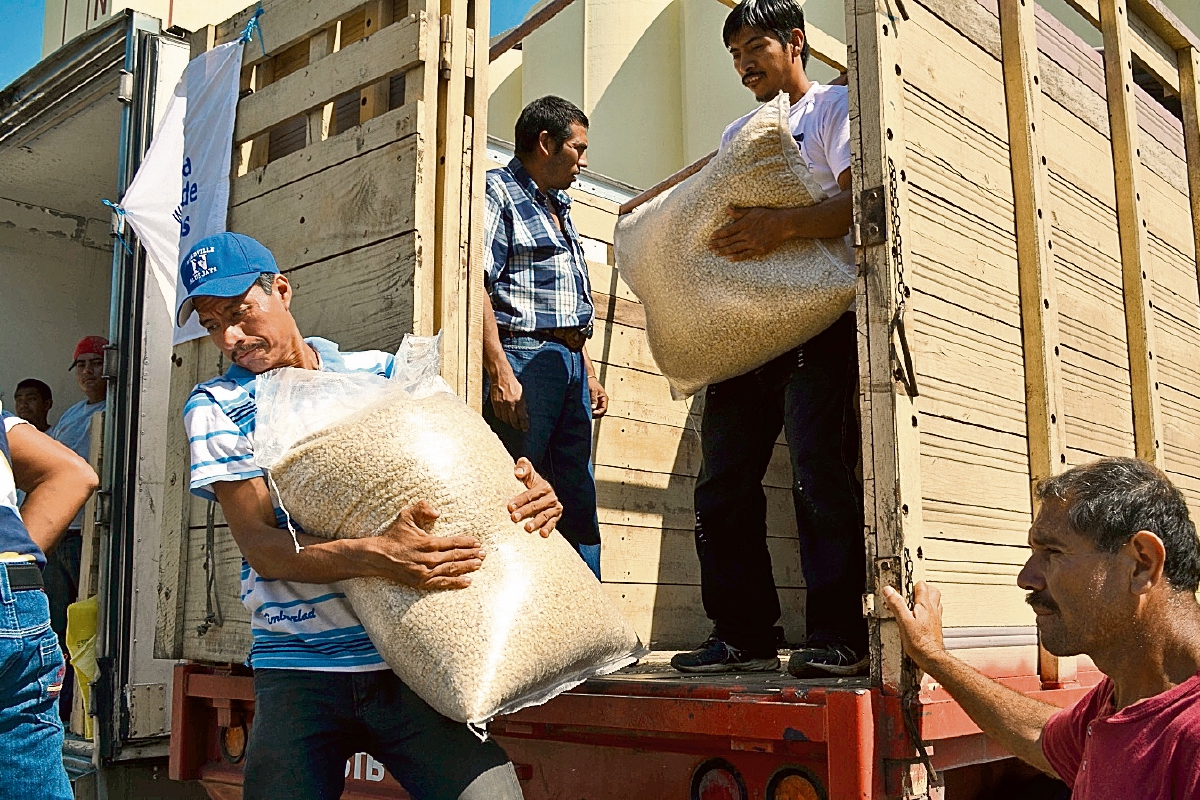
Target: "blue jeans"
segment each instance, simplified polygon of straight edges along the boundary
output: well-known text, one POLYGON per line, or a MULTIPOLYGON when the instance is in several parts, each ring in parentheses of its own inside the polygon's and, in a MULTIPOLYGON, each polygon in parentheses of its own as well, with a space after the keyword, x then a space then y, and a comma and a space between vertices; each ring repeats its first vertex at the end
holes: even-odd
POLYGON ((490 401, 488 381, 484 386, 483 415, 514 459, 524 456, 553 486, 565 509, 557 529, 576 549, 599 579, 600 573, 599 555, 600 547, 595 483, 591 462, 592 427, 591 402, 583 356, 560 343, 526 336, 501 336, 504 350, 522 388, 530 425, 529 430, 521 432, 496 418, 490 401))
POLYGON ((51 628, 48 601, 45 593, 38 590, 11 591, 7 571, 0 566, 0 795, 26 800, 68 800, 74 796, 63 763, 62 752, 64 733, 58 710, 58 699, 62 686, 65 668, 57 637, 51 628))
POLYGON ((243 799, 292 798, 299 800, 337 800, 344 789, 346 760, 358 752, 366 752, 381 762, 415 800, 520 800, 519 784, 505 752, 492 740, 483 743, 464 725, 441 715, 424 702, 389 669, 366 672, 323 672, 281 669, 261 669, 254 672, 255 709, 245 757, 243 799))
POLYGON ((858 374, 855 315, 850 311, 809 342, 754 371, 708 387, 701 425, 702 467, 695 489, 696 543, 700 561, 703 604, 719 635, 734 646, 754 650, 775 648, 775 625, 781 614, 766 538, 766 499, 761 485, 781 427, 787 440, 793 475, 792 489, 806 592, 807 641, 810 645, 843 643, 864 654, 867 647, 867 625, 862 613, 865 567, 863 488, 855 473, 861 449, 856 405, 858 374))

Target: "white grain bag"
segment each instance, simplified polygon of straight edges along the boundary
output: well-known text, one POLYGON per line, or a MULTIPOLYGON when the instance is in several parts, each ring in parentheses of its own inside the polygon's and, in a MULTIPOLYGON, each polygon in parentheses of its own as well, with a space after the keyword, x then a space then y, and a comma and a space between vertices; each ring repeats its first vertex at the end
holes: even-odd
POLYGON ((395 520, 402 508, 427 499, 441 512, 431 531, 435 536, 472 535, 481 541, 487 554, 468 589, 421 591, 378 578, 352 579, 340 584, 377 649, 403 681, 442 715, 479 727, 496 715, 543 702, 596 674, 613 671, 633 661, 642 649, 635 633, 579 556, 557 532, 547 539, 510 521, 506 504, 525 487, 513 476, 514 461, 480 416, 465 405, 428 366, 429 350, 436 360, 437 341, 407 337, 390 383, 374 377, 285 369, 259 377, 255 462, 266 466, 283 508, 307 533, 328 538, 355 538, 379 535, 395 520), (413 348, 425 351, 425 366, 408 364, 413 348))
POLYGON ((762 365, 822 332, 847 310, 855 295, 855 279, 841 256, 846 247, 841 240, 792 240, 764 258, 733 262, 712 253, 707 246, 713 232, 729 221, 728 207, 806 207, 827 197, 810 173, 788 126, 789 98, 783 93, 761 107, 723 150, 699 172, 618 220, 614 248, 620 273, 645 306, 647 336, 656 364, 669 381, 674 399, 686 398, 708 385, 741 375, 762 365))

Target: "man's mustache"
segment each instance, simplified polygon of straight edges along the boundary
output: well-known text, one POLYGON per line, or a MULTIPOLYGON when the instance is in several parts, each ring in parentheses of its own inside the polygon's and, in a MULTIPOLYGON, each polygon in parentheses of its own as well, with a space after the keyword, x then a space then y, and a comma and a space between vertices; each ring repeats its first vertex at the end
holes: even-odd
POLYGON ((1052 613, 1058 612, 1058 605, 1053 601, 1045 590, 1040 590, 1029 593, 1026 598, 1026 602, 1036 611, 1042 611, 1052 613))

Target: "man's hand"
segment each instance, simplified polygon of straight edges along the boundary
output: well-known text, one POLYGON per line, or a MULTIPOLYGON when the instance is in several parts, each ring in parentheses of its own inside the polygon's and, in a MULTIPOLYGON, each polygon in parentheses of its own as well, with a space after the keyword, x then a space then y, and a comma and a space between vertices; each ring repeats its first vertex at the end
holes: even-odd
POLYGON ((522 457, 516 462, 514 474, 528 489, 514 498, 507 506, 513 523, 525 520, 525 530, 530 532, 538 531, 543 538, 550 536, 563 512, 563 507, 550 484, 535 471, 528 459, 522 457))
POLYGON ((731 221, 715 231, 710 239, 709 248, 715 254, 735 262, 765 256, 796 236, 791 228, 793 209, 757 208, 729 207, 731 221))
POLYGON ((591 374, 588 378, 588 388, 590 396, 591 408, 593 418, 600 418, 604 416, 607 411, 609 400, 606 392, 598 377, 591 374))
POLYGON ((510 367, 509 369, 501 371, 490 383, 490 397, 494 411, 498 419, 508 425, 523 432, 529 430, 529 421, 522 386, 510 367))
POLYGON ((484 554, 479 541, 470 536, 436 537, 427 532, 439 515, 432 505, 425 500, 402 510, 394 523, 381 535, 365 541, 372 545, 374 574, 421 590, 466 588, 472 582, 468 573, 478 570, 482 565, 484 554))
POLYGON ((892 587, 885 587, 883 591, 884 599, 897 620, 904 649, 923 671, 931 672, 930 665, 936 657, 946 653, 943 640, 940 591, 922 580, 914 586, 914 607, 910 611, 904 597, 892 587))

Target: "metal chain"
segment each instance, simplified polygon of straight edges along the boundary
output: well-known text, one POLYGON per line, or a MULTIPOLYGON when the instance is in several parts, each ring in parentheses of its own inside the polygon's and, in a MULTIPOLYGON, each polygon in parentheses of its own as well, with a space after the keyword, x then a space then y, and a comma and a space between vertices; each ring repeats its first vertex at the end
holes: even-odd
MULTIPOLYGON (((902 716, 905 727, 918 752, 918 758, 926 770, 929 786, 942 786, 942 781, 932 764, 927 742, 921 737, 916 719, 920 689, 920 673, 912 659, 905 655, 903 661, 903 683, 907 687, 902 698, 902 716)), ((910 609, 915 605, 914 587, 914 571, 910 551, 906 546, 903 552, 902 565, 904 594, 910 609)))
MULTIPOLYGON (((204 558, 206 601, 206 616, 196 630, 198 636, 204 636, 214 626, 219 627, 223 626, 223 616, 216 584, 217 570, 215 532, 215 521, 216 503, 211 500, 207 502, 206 517, 206 532, 204 558)), ((218 360, 218 375, 224 372, 223 353, 218 360)))
POLYGON ((905 301, 910 295, 910 291, 905 281, 902 242, 900 207, 897 172, 893 161, 889 156, 888 160, 889 174, 889 202, 891 214, 891 253, 896 275, 897 305, 903 305, 905 301))

